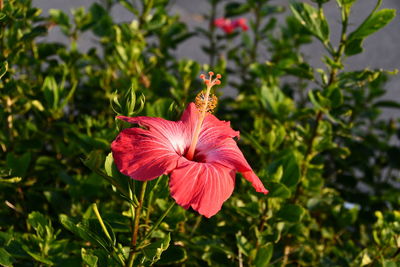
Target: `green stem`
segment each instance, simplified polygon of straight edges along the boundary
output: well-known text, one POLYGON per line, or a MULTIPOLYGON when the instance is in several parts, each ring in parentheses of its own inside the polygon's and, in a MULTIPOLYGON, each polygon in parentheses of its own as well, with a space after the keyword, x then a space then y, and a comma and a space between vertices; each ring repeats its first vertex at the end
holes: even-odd
POLYGON ((216 15, 217 1, 211 1, 211 12, 209 22, 209 34, 210 48, 209 55, 210 57, 209 62, 210 68, 213 68, 214 66, 215 57, 216 53, 216 44, 217 46, 215 39, 215 26, 214 21, 216 17, 216 15))
POLYGON ((198 216, 196 220, 195 225, 194 225, 190 234, 190 236, 193 236, 195 232, 199 226, 201 222, 202 218, 202 216, 198 216))
MULTIPOLYGON (((93 211, 94 211, 97 218, 105 234, 112 244, 113 242, 113 241, 104 223, 100 214, 96 203, 93 203, 92 206, 93 211)), ((113 248, 115 253, 113 256, 116 256, 118 261, 123 265, 124 263, 123 254, 119 249, 114 246, 113 248)))
POLYGON ((175 201, 173 201, 163 214, 153 226, 150 230, 142 240, 139 244, 138 247, 140 247, 152 234, 158 227, 174 206, 175 205, 175 201))
POLYGON ((139 18, 139 27, 141 30, 142 26, 146 20, 146 19, 152 8, 154 4, 154 0, 143 1, 143 11, 139 18))
POLYGON ((143 204, 146 188, 147 184, 146 180, 142 185, 140 194, 139 205, 135 208, 134 219, 133 233, 132 234, 131 248, 130 255, 129 253, 128 267, 132 267, 133 265, 136 254, 135 253, 137 250, 136 245, 137 247, 137 242, 139 226, 141 211, 143 204))
POLYGON ((98 210, 97 205, 98 204, 94 203, 93 202, 92 207, 99 222, 102 228, 102 229, 107 237, 111 242, 113 242, 111 237, 104 223, 98 210))
POLYGON ((251 52, 250 63, 252 63, 256 61, 256 59, 257 54, 259 39, 260 41, 259 31, 261 20, 261 11, 262 3, 260 2, 258 2, 256 7, 254 9, 255 22, 254 23, 254 40, 252 48, 250 54, 251 52))
MULTIPOLYGON (((152 207, 154 195, 154 190, 151 190, 148 197, 148 201, 146 214, 145 221, 145 225, 149 225, 150 215, 152 211, 152 207)), ((157 179, 156 183, 153 188, 156 188, 159 183, 160 182, 162 178, 161 177, 157 179)))

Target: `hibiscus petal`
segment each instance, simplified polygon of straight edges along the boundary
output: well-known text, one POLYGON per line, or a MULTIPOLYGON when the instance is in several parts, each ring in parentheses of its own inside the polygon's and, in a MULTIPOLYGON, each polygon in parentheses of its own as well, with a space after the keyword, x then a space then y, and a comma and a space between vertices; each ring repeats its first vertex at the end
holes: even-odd
MULTIPOLYGON (((239 132, 233 130, 230 126, 230 122, 221 121, 211 114, 207 113, 203 122, 199 138, 199 144, 203 140, 209 140, 224 139, 227 137, 239 137, 239 132)), ((184 124, 187 132, 187 138, 192 139, 192 135, 198 121, 199 116, 199 112, 194 103, 190 103, 184 112, 181 118, 182 123, 184 124)))
MULTIPOLYGON (((250 182, 257 192, 268 193, 259 178, 255 174, 238 147, 235 140, 232 139, 235 137, 239 137, 239 132, 233 130, 230 126, 230 122, 221 121, 211 114, 207 114, 203 122, 203 123, 195 153, 195 159, 198 161, 208 163, 218 163, 230 169, 243 173, 244 178, 250 182)), ((199 112, 193 102, 187 108, 182 116, 181 120, 189 133, 193 132, 198 119, 199 112)), ((191 139, 191 134, 187 138, 191 139)))
POLYGON ((225 138, 224 140, 220 140, 213 143, 212 140, 203 140, 203 143, 198 143, 198 151, 195 158, 201 159, 202 162, 211 163, 217 163, 222 165, 228 168, 242 173, 245 179, 249 181, 256 190, 258 192, 266 194, 269 192, 263 185, 259 178, 255 174, 245 158, 243 154, 238 147, 235 141, 231 138, 225 138))
POLYGON ((144 116, 134 117, 119 116, 116 118, 126 121, 130 123, 135 124, 146 127, 151 133, 153 135, 157 136, 157 138, 163 139, 162 141, 166 144, 170 144, 171 148, 175 150, 180 155, 184 152, 185 148, 190 144, 191 140, 192 139, 188 139, 184 132, 185 128, 182 122, 178 121, 178 122, 166 120, 161 118, 155 117, 148 117, 144 116))
POLYGON ((144 126, 148 129, 136 128, 124 129, 116 138, 111 145, 114 160, 119 170, 124 174, 136 180, 148 180, 156 178, 161 175, 168 173, 174 169, 177 165, 178 160, 185 149, 185 141, 181 136, 183 129, 183 124, 179 122, 173 122, 157 118, 143 117, 127 118, 129 117, 117 117, 130 122, 144 126))
POLYGON ((250 182, 257 192, 261 193, 268 194, 269 191, 265 188, 263 184, 256 174, 252 171, 248 171, 246 172, 242 172, 242 174, 246 180, 250 182))
POLYGON ((233 191, 235 179, 235 171, 234 171, 219 164, 192 162, 182 158, 177 168, 171 172, 170 181, 169 183, 171 194, 177 203, 186 209, 190 207, 197 211, 208 218, 216 214, 221 208, 223 203, 229 198, 233 191))

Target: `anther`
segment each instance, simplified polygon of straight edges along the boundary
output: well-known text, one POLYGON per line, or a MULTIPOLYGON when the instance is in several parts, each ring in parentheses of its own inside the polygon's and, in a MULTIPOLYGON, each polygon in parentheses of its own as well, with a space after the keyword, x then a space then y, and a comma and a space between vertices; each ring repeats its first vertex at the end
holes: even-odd
POLYGON ((212 113, 215 108, 216 108, 218 101, 217 97, 214 95, 213 94, 208 96, 208 98, 206 98, 205 94, 202 90, 196 97, 195 102, 195 104, 198 110, 200 111, 204 108, 206 112, 212 113))
POLYGON ((205 80, 205 75, 203 74, 201 74, 200 77, 202 80, 205 80))
POLYGON ((217 74, 216 77, 218 79, 220 79, 222 76, 219 74, 217 74))
MULTIPOLYGON (((209 76, 213 76, 214 75, 214 72, 210 71, 208 74, 209 74, 209 76)), ((211 78, 211 77, 210 77, 211 78)))

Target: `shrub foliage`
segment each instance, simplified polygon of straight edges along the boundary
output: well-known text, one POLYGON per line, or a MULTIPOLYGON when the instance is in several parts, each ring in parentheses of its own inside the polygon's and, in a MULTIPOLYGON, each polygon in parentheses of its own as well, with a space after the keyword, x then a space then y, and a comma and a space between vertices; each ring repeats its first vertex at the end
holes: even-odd
POLYGON ((169 14, 169 0, 110 0, 94 3, 88 9, 76 8, 69 14, 51 8, 47 16, 32 5, 30 0, 0 0, 0 193, 0 266, 146 266, 155 265, 216 266, 394 266, 400 261, 399 140, 399 120, 381 117, 382 108, 399 109, 400 103, 382 98, 386 81, 395 71, 363 69, 355 70, 346 65, 346 58, 362 53, 365 39, 388 24, 395 16, 394 10, 380 8, 381 0, 359 25, 355 25, 350 14, 356 0, 335 0, 340 13, 341 29, 340 40, 331 40, 331 28, 323 13, 327 0, 314 0, 312 5, 299 0, 288 7, 266 0, 240 2, 209 0, 210 9, 193 31, 175 15, 169 14), (114 119, 116 115, 134 116, 143 115, 176 120, 202 87, 198 74, 210 70, 221 73, 223 83, 216 93, 223 96, 222 87, 237 91, 237 97, 221 97, 216 114, 220 119, 230 120, 233 128, 241 131, 239 145, 250 163, 270 192, 267 196, 254 192, 243 179, 237 179, 234 193, 217 215, 208 220, 175 204, 169 193, 167 176, 145 183, 132 180, 117 171, 110 153, 110 143, 126 125, 114 119), (207 64, 175 57, 180 45, 193 38, 202 38, 203 51, 207 56, 207 64), (227 35, 212 22, 222 16, 226 18, 249 17, 249 31, 236 30, 227 35), (324 49, 321 68, 311 66, 301 48, 312 42, 319 42, 324 49), (117 23, 108 11, 118 4, 132 14, 132 21, 117 23), (63 43, 49 41, 45 38, 50 31, 61 31, 67 41, 63 43), (82 34, 90 34, 93 41, 91 48, 84 51, 79 45, 82 34))

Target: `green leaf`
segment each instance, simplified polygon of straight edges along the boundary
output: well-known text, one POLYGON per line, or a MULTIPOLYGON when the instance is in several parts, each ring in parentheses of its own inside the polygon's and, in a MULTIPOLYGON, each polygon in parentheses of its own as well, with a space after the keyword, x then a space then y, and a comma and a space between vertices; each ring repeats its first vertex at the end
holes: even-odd
POLYGON ((119 190, 122 189, 121 193, 128 192, 129 192, 129 184, 130 178, 120 173, 115 164, 114 165, 114 161, 111 151, 107 156, 105 162, 105 170, 107 175, 113 180, 112 184, 114 185, 118 185, 117 187, 119 190))
POLYGON ((400 109, 400 103, 396 101, 387 100, 384 100, 376 102, 373 106, 376 107, 393 108, 400 109))
POLYGON ((325 43, 329 42, 329 26, 327 21, 323 13, 322 9, 318 10, 308 4, 295 2, 296 3, 292 3, 290 7, 295 17, 307 30, 321 41, 321 42, 325 43))
POLYGON ((232 2, 228 3, 227 3, 225 7, 225 17, 231 17, 241 15, 249 11, 250 9, 250 5, 246 3, 232 2))
POLYGON ((268 243, 262 246, 261 246, 257 252, 254 264, 257 267, 264 267, 268 266, 273 254, 273 245, 272 243, 268 243))
POLYGON ((266 184, 266 188, 268 188, 269 192, 269 193, 267 196, 271 198, 288 198, 291 196, 291 192, 284 184, 273 182, 267 182, 266 184))
POLYGON ((150 264, 153 264, 159 260, 163 252, 168 249, 171 238, 170 237, 170 233, 169 233, 162 239, 154 242, 147 246, 142 250, 144 255, 149 262, 150 260, 150 264))
MULTIPOLYGON (((124 196, 127 198, 129 197, 129 191, 126 184, 116 180, 115 178, 110 176, 105 173, 101 167, 104 161, 103 155, 97 151, 93 150, 95 151, 90 152, 86 159, 82 160, 85 166, 86 166, 98 175, 99 175, 104 178, 111 184, 116 187, 119 192, 124 196)), ((107 162, 107 165, 111 165, 111 159, 109 158, 107 162)), ((112 155, 107 155, 112 158, 112 155)), ((111 167, 107 166, 107 169, 111 167)), ((122 174, 119 176, 123 176, 122 174)))
POLYGON ((109 14, 100 4, 96 3, 94 3, 90 8, 90 12, 92 16, 93 28, 93 32, 98 36, 102 37, 107 36, 111 36, 113 31, 113 23, 112 19, 109 14))
MULTIPOLYGON (((77 222, 66 215, 60 213, 59 217, 61 224, 67 229, 84 240, 91 242, 98 245, 110 253, 112 250, 113 245, 104 234, 97 220, 82 220, 81 222, 77 222), (98 227, 94 227, 95 224, 98 227)), ((112 233, 112 229, 108 228, 109 233, 112 233)))
POLYGON ((290 152, 284 154, 282 157, 275 161, 270 164, 268 168, 268 172, 272 177, 279 171, 280 173, 279 167, 283 170, 282 176, 280 180, 274 179, 274 182, 278 182, 282 183, 287 187, 291 187, 297 184, 300 178, 300 169, 299 164, 296 157, 294 153, 290 151, 290 152))
POLYGON ((385 267, 397 267, 399 266, 399 262, 394 260, 383 260, 383 262, 382 266, 385 267))
POLYGON ((296 158, 294 154, 290 154, 282 160, 283 171, 284 169, 283 175, 281 179, 281 183, 282 183, 289 187, 293 186, 297 184, 300 178, 300 168, 296 158))
POLYGON ((361 44, 362 46, 363 39, 354 39, 347 42, 345 49, 345 54, 348 56, 350 56, 358 54, 362 52, 363 50, 361 44))
POLYGON ((0 183, 17 183, 21 181, 23 179, 20 177, 13 177, 11 178, 0 178, 0 183))
POLYGON ((54 9, 50 9, 49 12, 51 19, 57 24, 61 26, 64 26, 69 27, 69 19, 68 15, 61 10, 54 9))
POLYGON ((171 265, 180 263, 184 262, 187 258, 187 254, 186 250, 182 247, 173 245, 171 245, 166 251, 162 253, 161 257, 157 264, 164 265, 171 265))
POLYGON ((33 212, 28 215, 28 217, 27 222, 33 227, 40 236, 51 235, 51 232, 46 230, 52 230, 49 228, 45 228, 50 226, 50 224, 48 220, 44 215, 39 212, 33 212))
POLYGON ((22 247, 25 251, 27 253, 34 259, 39 262, 46 264, 50 266, 52 266, 55 264, 50 260, 48 259, 43 256, 31 251, 29 247, 25 245, 22 246, 22 247))
POLYGON ((7 267, 11 267, 14 265, 12 264, 15 260, 4 248, 0 248, 0 265, 3 266, 7 267))
POLYGON ((368 254, 368 252, 366 251, 362 253, 364 254, 363 255, 361 261, 361 266, 365 266, 370 264, 372 261, 372 260, 368 254))
POLYGON ((361 25, 349 35, 347 43, 345 50, 346 55, 350 56, 363 52, 362 44, 363 40, 368 36, 374 33, 384 27, 392 20, 393 20, 396 15, 396 10, 392 9, 383 9, 376 12, 373 11, 371 15, 367 17, 361 25))
POLYGON ((6 18, 7 16, 5 13, 1 12, 0 13, 0 22, 6 18))
POLYGON ((338 87, 336 87, 332 89, 328 97, 332 106, 333 107, 335 108, 341 106, 343 103, 343 95, 342 90, 338 87))
POLYGON ((90 267, 97 267, 98 257, 92 254, 90 250, 87 251, 85 248, 81 248, 81 255, 83 262, 89 266, 90 267))
POLYGON ((289 222, 300 222, 305 212, 304 208, 298 205, 292 204, 286 204, 278 211, 277 216, 279 218, 289 222))
POLYGON ((26 34, 22 37, 22 40, 31 40, 39 36, 47 34, 47 27, 45 26, 35 26, 30 32, 26 34))
POLYGON ((9 62, 5 61, 1 63, 0 68, 0 79, 2 78, 7 71, 8 69, 8 63, 9 62))
POLYGON ((42 90, 44 94, 44 96, 48 106, 55 109, 58 107, 59 101, 59 88, 54 77, 52 76, 47 76, 44 81, 42 86, 42 90))
POLYGON ((350 6, 356 2, 358 0, 336 0, 336 1, 340 7, 345 6, 350 6))
POLYGON ((31 154, 30 152, 26 152, 21 156, 17 156, 12 153, 8 153, 6 159, 7 167, 12 170, 11 171, 11 175, 16 176, 23 177, 26 175, 31 159, 31 154))

